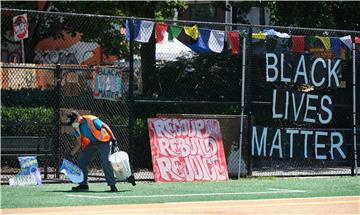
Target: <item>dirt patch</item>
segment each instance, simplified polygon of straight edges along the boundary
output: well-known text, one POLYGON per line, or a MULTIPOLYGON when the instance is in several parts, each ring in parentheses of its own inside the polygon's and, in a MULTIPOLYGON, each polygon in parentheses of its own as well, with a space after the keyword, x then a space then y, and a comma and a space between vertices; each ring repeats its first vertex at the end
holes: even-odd
POLYGON ((2 214, 37 214, 41 215, 48 214, 327 214, 360 214, 360 196, 353 196, 349 197, 331 197, 309 198, 276 199, 262 200, 240 200, 220 201, 198 202, 165 203, 157 204, 142 204, 120 205, 83 206, 71 207, 32 208, 6 209, 1 210, 2 214))

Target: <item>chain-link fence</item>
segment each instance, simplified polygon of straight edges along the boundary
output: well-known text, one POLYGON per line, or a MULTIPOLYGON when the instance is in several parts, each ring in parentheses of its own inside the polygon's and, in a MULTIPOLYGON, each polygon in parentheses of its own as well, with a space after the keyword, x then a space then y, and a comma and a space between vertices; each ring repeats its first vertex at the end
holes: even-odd
MULTIPOLYGON (((249 175, 326 175, 351 174, 354 169, 352 121, 352 54, 349 48, 330 38, 338 38, 348 35, 359 36, 359 32, 353 32, 319 29, 308 29, 183 21, 169 21, 157 22, 153 20, 122 17, 27 11, 2 9, 2 62, 20 63, 22 58, 21 44, 13 40, 12 21, 14 16, 27 13, 29 27, 29 38, 24 40, 25 64, 2 64, 2 141, 9 136, 33 136, 51 138, 51 150, 44 151, 45 156, 38 158, 41 166, 46 166, 46 178, 62 179, 57 170, 62 159, 68 155, 74 143, 71 128, 65 124, 66 113, 74 109, 83 114, 89 113, 97 116, 109 125, 119 141, 121 149, 129 153, 136 180, 153 180, 152 162, 147 122, 147 118, 166 117, 193 118, 214 118, 219 120, 223 137, 224 148, 230 177, 238 175, 240 116, 242 110, 246 112, 242 149, 242 171, 249 175), (304 158, 304 139, 295 135, 305 131, 312 132, 321 131, 320 135, 335 139, 338 134, 330 131, 339 131, 343 138, 343 146, 340 150, 328 142, 321 149, 323 141, 315 145, 313 141, 307 145, 308 153, 304 158), (269 139, 265 143, 267 154, 258 157, 253 132, 256 128, 259 136, 263 130, 267 127, 269 139), (318 76, 311 77, 312 64, 317 58, 321 58, 315 66, 320 72, 318 76), (230 38, 230 32, 236 32, 239 42, 234 46, 230 38), (184 31, 186 26, 188 33, 197 28, 197 39, 192 38, 184 31), (297 144, 291 145, 286 131, 292 132, 297 144), (308 98, 311 114, 303 122, 308 98), (245 83, 244 107, 242 106, 241 87, 245 83), (320 123, 319 116, 325 122, 331 111, 332 117, 328 123, 320 123), (339 154, 329 154, 341 150, 346 158, 339 154), (275 66, 278 70, 278 78, 274 77, 275 66), (242 80, 242 71, 246 71, 245 81, 242 80), (327 82, 338 77, 338 82, 327 82), (21 133, 22 128, 30 133, 21 133), (317 159, 324 154, 326 159, 317 159), (338 66, 336 59, 342 59, 338 66), (143 25, 149 28, 139 28, 143 25)), ((5 174, 15 174, 18 166, 16 156, 25 152, 4 151, 2 146, 2 182, 6 182, 8 178, 5 174)), ((98 156, 91 165, 90 180, 104 179, 98 156)), ((359 75, 359 49, 357 48, 356 70, 359 75)), ((30 153, 40 154, 37 149, 30 153)))

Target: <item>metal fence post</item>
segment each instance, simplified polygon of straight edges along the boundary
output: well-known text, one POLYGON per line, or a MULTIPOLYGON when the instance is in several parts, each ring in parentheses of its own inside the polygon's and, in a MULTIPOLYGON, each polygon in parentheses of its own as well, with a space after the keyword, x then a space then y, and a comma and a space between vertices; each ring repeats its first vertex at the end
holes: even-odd
POLYGON ((56 95, 55 112, 56 110, 55 119, 55 129, 56 129, 54 133, 54 153, 56 156, 56 178, 59 178, 60 174, 59 171, 61 159, 60 152, 60 134, 61 130, 60 119, 60 109, 61 89, 61 65, 57 63, 55 70, 55 74, 56 80, 55 78, 56 84, 56 95))
POLYGON ((238 179, 240 178, 241 174, 242 153, 243 141, 243 128, 244 122, 243 124, 244 118, 244 107, 245 87, 246 67, 246 37, 243 37, 242 46, 242 76, 241 81, 242 79, 241 86, 241 107, 240 124, 240 128, 239 147, 239 155, 238 168, 239 170, 238 175, 238 179))
POLYGON ((251 83, 252 85, 251 77, 252 55, 253 48, 252 43, 252 34, 253 30, 251 25, 249 26, 248 39, 248 44, 250 44, 246 47, 248 48, 246 52, 247 56, 246 71, 248 71, 245 77, 246 77, 246 98, 245 96, 246 102, 245 109, 245 113, 247 116, 247 120, 248 140, 248 175, 252 176, 252 162, 251 149, 250 151, 251 145, 251 141, 249 141, 251 138, 252 130, 251 132, 252 126, 252 108, 251 87, 251 83))
POLYGON ((133 84, 134 80, 134 31, 133 20, 132 17, 129 21, 129 26, 130 32, 129 37, 130 35, 129 42, 129 47, 130 51, 129 58, 129 90, 128 94, 129 110, 129 149, 130 165, 132 169, 132 167, 134 163, 134 149, 133 142, 134 136, 133 138, 134 122, 134 99, 133 92, 134 88, 133 84))
POLYGON ((353 155, 354 161, 354 165, 352 169, 352 176, 354 173, 355 170, 355 175, 358 176, 357 154, 357 145, 356 147, 357 141, 357 133, 356 126, 357 128, 356 115, 357 114, 356 107, 356 47, 354 42, 352 45, 352 51, 353 63, 352 61, 353 79, 352 85, 353 91, 353 151, 354 149, 353 155))

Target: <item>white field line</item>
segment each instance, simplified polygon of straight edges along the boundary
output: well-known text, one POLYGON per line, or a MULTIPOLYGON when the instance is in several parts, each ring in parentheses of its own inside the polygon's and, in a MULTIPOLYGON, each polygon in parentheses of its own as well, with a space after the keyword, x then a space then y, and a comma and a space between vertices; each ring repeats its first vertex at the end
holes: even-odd
MULTIPOLYGON (((215 203, 218 202, 233 202, 244 201, 242 202, 248 201, 252 202, 268 200, 276 200, 274 201, 283 200, 293 199, 302 200, 313 199, 316 201, 317 199, 321 200, 322 199, 330 199, 347 198, 360 197, 360 195, 358 196, 329 196, 311 197, 298 197, 284 198, 280 198, 262 199, 250 199, 232 200, 220 200, 210 201, 215 203)), ((166 202, 162 204, 191 204, 202 203, 205 201, 190 201, 188 202, 166 202)), ((306 192, 305 190, 304 192, 306 192)))
POLYGON ((155 198, 182 197, 204 196, 219 196, 240 195, 250 195, 265 194, 269 194, 290 193, 303 193, 307 191, 302 190, 298 190, 280 189, 268 188, 269 191, 247 192, 222 193, 201 193, 179 194, 174 194, 152 195, 137 195, 123 196, 125 195, 117 196, 98 196, 94 195, 74 194, 67 194, 64 196, 70 197, 83 198, 104 199, 113 199, 117 198, 126 199, 124 198, 129 199, 134 198, 132 199, 141 198, 155 198))

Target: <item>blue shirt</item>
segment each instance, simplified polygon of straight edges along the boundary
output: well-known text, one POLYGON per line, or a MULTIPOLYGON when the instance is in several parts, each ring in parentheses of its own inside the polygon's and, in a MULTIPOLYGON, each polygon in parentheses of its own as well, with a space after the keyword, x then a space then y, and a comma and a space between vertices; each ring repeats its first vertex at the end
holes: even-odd
MULTIPOLYGON (((88 138, 91 142, 95 142, 98 141, 94 136, 89 128, 89 127, 86 120, 84 119, 82 124, 79 125, 80 133, 84 136, 88 138)), ((100 119, 96 119, 93 121, 96 128, 100 130, 103 124, 103 123, 100 119)), ((76 132, 75 131, 75 136, 77 137, 81 135, 76 132)))

